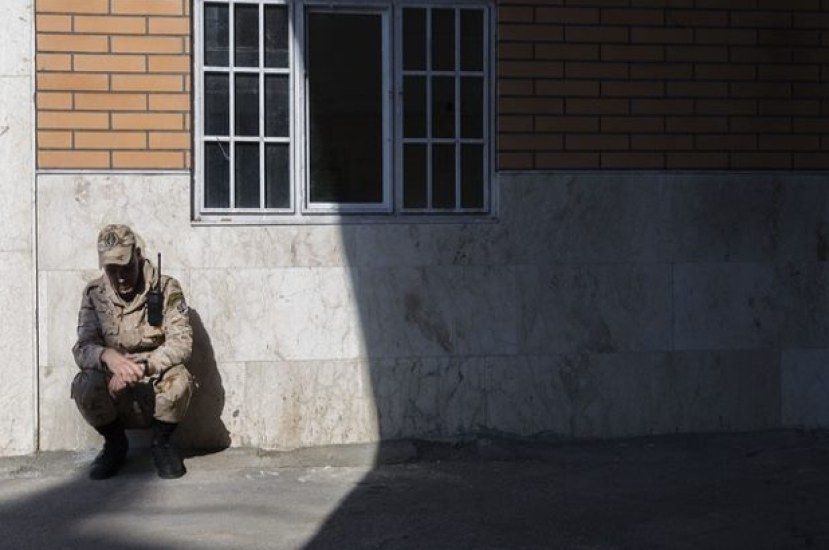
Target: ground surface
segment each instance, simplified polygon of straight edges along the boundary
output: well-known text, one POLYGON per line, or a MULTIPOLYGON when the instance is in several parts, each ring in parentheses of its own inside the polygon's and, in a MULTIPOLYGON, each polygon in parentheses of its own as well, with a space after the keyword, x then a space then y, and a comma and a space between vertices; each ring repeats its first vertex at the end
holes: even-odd
POLYGON ((382 450, 380 466, 369 466, 374 449, 353 447, 271 454, 235 449, 188 458, 188 475, 174 482, 157 479, 145 449, 134 451, 126 468, 115 478, 100 483, 86 480, 86 465, 95 453, 43 453, 35 456, 0 459, 0 548, 215 549, 344 549, 353 548, 458 549, 696 549, 723 548, 746 549, 829 548, 829 435, 821 433, 776 432, 756 434, 679 436, 590 443, 551 443, 480 440, 462 444, 416 442, 387 444, 382 450))

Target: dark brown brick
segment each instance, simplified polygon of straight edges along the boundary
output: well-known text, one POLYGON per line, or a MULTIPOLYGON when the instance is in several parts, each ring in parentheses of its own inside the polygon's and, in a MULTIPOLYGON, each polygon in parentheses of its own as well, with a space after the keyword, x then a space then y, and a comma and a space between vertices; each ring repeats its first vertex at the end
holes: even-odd
POLYGON ((667 82, 667 96, 677 98, 695 98, 718 97, 726 97, 728 94, 728 84, 721 82, 704 82, 681 81, 677 82, 667 82))
POLYGON ((679 27, 634 27, 631 31, 631 43, 664 44, 688 44, 694 42, 694 34, 692 29, 679 27))
MULTIPOLYGON (((784 132, 792 131, 796 133, 806 133, 825 134, 829 125, 829 117, 822 116, 820 117, 795 117, 792 121, 791 126, 781 129, 776 129, 773 131, 784 132)), ((782 120, 789 120, 787 117, 782 120)))
POLYGON ((606 44, 601 46, 601 58, 605 61, 665 61, 665 49, 660 45, 608 45, 606 44))
POLYGON ((537 169, 579 169, 600 168, 600 159, 598 153, 587 153, 565 152, 553 153, 546 152, 535 154, 535 161, 537 169))
POLYGON ((630 110, 630 102, 626 99, 607 99, 603 98, 593 99, 572 99, 568 98, 566 101, 566 111, 568 115, 580 114, 589 115, 618 114, 629 114, 630 110))
POLYGON ((498 152, 498 170, 531 170, 535 168, 533 161, 533 157, 532 153, 526 152, 517 153, 511 152, 498 152))
POLYGON ((534 82, 530 79, 502 79, 498 81, 498 93, 500 97, 513 96, 530 96, 534 94, 534 82))
POLYGON ((540 7, 536 9, 536 21, 544 23, 571 24, 595 24, 599 23, 599 9, 595 8, 575 8, 553 7, 540 7))
POLYGON ((601 89, 601 96, 606 97, 664 97, 664 84, 661 82, 635 80, 637 81, 608 81, 602 82, 601 89))
POLYGON ((632 136, 631 149, 636 150, 659 151, 693 150, 694 142, 693 135, 669 134, 640 134, 632 136))
POLYGON ((664 10, 656 9, 635 9, 627 8, 625 9, 603 9, 601 13, 601 21, 604 24, 617 25, 664 25, 664 10))
POLYGON ((498 8, 498 17, 500 22, 505 23, 533 23, 534 11, 531 6, 503 6, 498 8))
POLYGON ((575 44, 565 44, 537 43, 535 46, 535 55, 536 59, 574 60, 581 61, 594 61, 599 59, 599 45, 575 44))
POLYGON ((537 42, 550 41, 554 42, 561 41, 564 36, 563 27, 559 25, 527 24, 501 24, 499 27, 499 38, 502 44, 506 41, 520 41, 537 42))
POLYGON ((697 28, 695 31, 695 40, 697 44, 704 45, 752 45, 757 43, 757 31, 753 29, 715 28, 697 28))
POLYGON ((820 169, 822 170, 829 169, 829 155, 822 153, 794 153, 793 169, 820 169))
POLYGON ((634 99, 632 102, 632 114, 657 115, 672 115, 691 114, 695 103, 691 100, 681 99, 634 99))
POLYGON ((722 64, 717 64, 695 64, 694 69, 696 78, 702 80, 718 80, 735 81, 740 80, 747 81, 757 79, 757 72, 756 67, 752 65, 722 64))
POLYGON ((627 43, 629 40, 629 29, 625 27, 597 26, 566 26, 564 36, 568 43, 577 43, 582 42, 602 44, 603 43, 627 43))
POLYGON ((801 116, 812 115, 820 115, 820 102, 816 100, 759 100, 759 115, 797 115, 801 116))
POLYGON ((625 150, 629 148, 629 137, 625 135, 589 134, 567 134, 565 138, 565 145, 568 150, 594 150, 598 151, 617 150, 625 150))
POLYGON ((668 117, 666 121, 666 128, 669 133, 690 133, 713 132, 726 132, 728 129, 728 119, 723 117, 686 116, 687 117, 668 117))
POLYGON ((553 134, 535 133, 519 134, 505 133, 500 136, 499 143, 499 150, 504 151, 532 151, 555 150, 561 150, 563 142, 561 134, 553 134))
POLYGON ((731 48, 728 59, 732 62, 741 63, 790 63, 793 59, 793 51, 789 48, 767 47, 748 47, 736 46, 731 48))
POLYGON ((792 16, 790 13, 769 11, 735 11, 731 13, 730 20, 731 26, 736 27, 749 27, 757 29, 766 28, 774 29, 783 28, 790 28, 792 25, 792 16))
POLYGON ((758 141, 758 147, 760 150, 773 151, 797 151, 801 152, 816 151, 820 149, 820 143, 819 136, 815 135, 803 135, 778 134, 774 135, 760 135, 758 141))
POLYGON ((601 131, 605 133, 635 133, 639 132, 654 133, 662 133, 665 128, 665 122, 663 117, 629 116, 603 116, 601 119, 601 131))
POLYGON ((756 153, 732 153, 730 156, 730 167, 736 169, 790 169, 792 166, 792 155, 789 153, 779 153, 760 152, 756 153))
POLYGON ((538 131, 556 131, 564 133, 571 132, 594 133, 599 131, 599 118, 594 116, 537 116, 535 119, 535 125, 538 131))
POLYGON ((728 167, 728 155, 724 153, 707 153, 685 152, 673 152, 666 155, 666 167, 670 169, 720 169, 728 167))
POLYGON ((594 63, 574 62, 567 62, 564 67, 564 74, 566 78, 628 78, 628 65, 623 63, 598 62, 594 63))
POLYGON ((561 114, 563 111, 563 100, 560 98, 500 98, 498 102, 500 114, 525 114, 529 115, 542 114, 561 114))
POLYGON ((694 68, 693 64, 665 63, 635 63, 630 65, 630 79, 662 79, 666 80, 681 79, 690 79, 693 74, 694 68))
POLYGON ((729 121, 731 131, 739 133, 741 132, 750 133, 788 132, 792 130, 792 123, 790 117, 766 117, 757 116, 753 117, 732 117, 729 121))
POLYGON ((753 151, 757 149, 757 136, 754 134, 697 134, 695 137, 695 148, 700 151, 753 151))
POLYGON ((599 85, 598 81, 582 80, 538 80, 535 84, 536 95, 553 96, 584 97, 595 97, 599 95, 599 85))
POLYGON ((733 82, 729 84, 731 98, 788 98, 792 97, 792 84, 784 82, 754 82, 750 83, 740 82, 733 82))
POLYGON ((720 46, 668 46, 666 49, 665 59, 670 62, 686 62, 699 63, 722 62, 728 61, 728 48, 720 46))
POLYGON ((505 61, 498 64, 499 77, 538 78, 558 78, 563 76, 564 65, 560 62, 548 61, 505 61))
POLYGON ((525 133, 533 131, 533 117, 529 115, 513 116, 515 115, 502 115, 498 117, 498 131, 502 132, 519 133, 523 132, 525 133))
POLYGON ((752 99, 700 99, 695 101, 696 114, 729 116, 740 115, 752 115, 757 114, 757 102, 752 99))
POLYGON ((729 12, 725 10, 704 10, 696 8, 692 10, 671 10, 666 13, 666 24, 672 26, 685 26, 700 29, 707 27, 727 27, 729 23, 729 12))
POLYGON ((665 167, 665 155, 661 153, 651 152, 646 153, 642 152, 627 152, 621 153, 603 152, 601 155, 601 167, 607 169, 656 169, 665 167))

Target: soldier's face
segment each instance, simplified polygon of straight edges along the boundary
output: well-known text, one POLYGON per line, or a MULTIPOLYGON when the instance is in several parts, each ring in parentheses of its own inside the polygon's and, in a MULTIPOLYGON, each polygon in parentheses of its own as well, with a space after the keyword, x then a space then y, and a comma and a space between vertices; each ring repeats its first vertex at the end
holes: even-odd
POLYGON ((115 265, 107 265, 103 268, 112 286, 122 299, 131 299, 136 293, 140 280, 140 259, 138 253, 134 252, 128 264, 123 266, 115 265))

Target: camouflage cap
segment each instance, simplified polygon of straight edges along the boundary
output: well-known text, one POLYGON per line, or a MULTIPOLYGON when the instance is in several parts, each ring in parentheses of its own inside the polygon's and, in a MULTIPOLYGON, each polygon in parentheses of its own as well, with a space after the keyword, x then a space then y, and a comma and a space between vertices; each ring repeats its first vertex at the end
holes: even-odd
POLYGON ((128 226, 120 224, 111 224, 104 227, 100 232, 98 236, 97 244, 100 266, 111 265, 124 265, 128 264, 130 260, 137 241, 134 233, 128 226))

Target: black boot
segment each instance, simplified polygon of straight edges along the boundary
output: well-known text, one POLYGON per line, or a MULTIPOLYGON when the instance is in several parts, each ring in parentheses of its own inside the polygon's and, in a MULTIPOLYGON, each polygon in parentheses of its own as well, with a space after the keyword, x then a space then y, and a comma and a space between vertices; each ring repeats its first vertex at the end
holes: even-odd
POLYGON ((96 428, 96 429, 105 439, 102 451, 97 456, 94 460, 91 468, 89 474, 90 479, 97 480, 108 479, 116 474, 125 461, 129 446, 123 427, 120 422, 117 420, 105 426, 96 428))
POLYGON ((184 475, 186 471, 177 449, 169 442, 173 432, 178 424, 163 422, 156 419, 153 424, 153 434, 152 453, 158 476, 164 479, 173 479, 178 478, 184 475))

